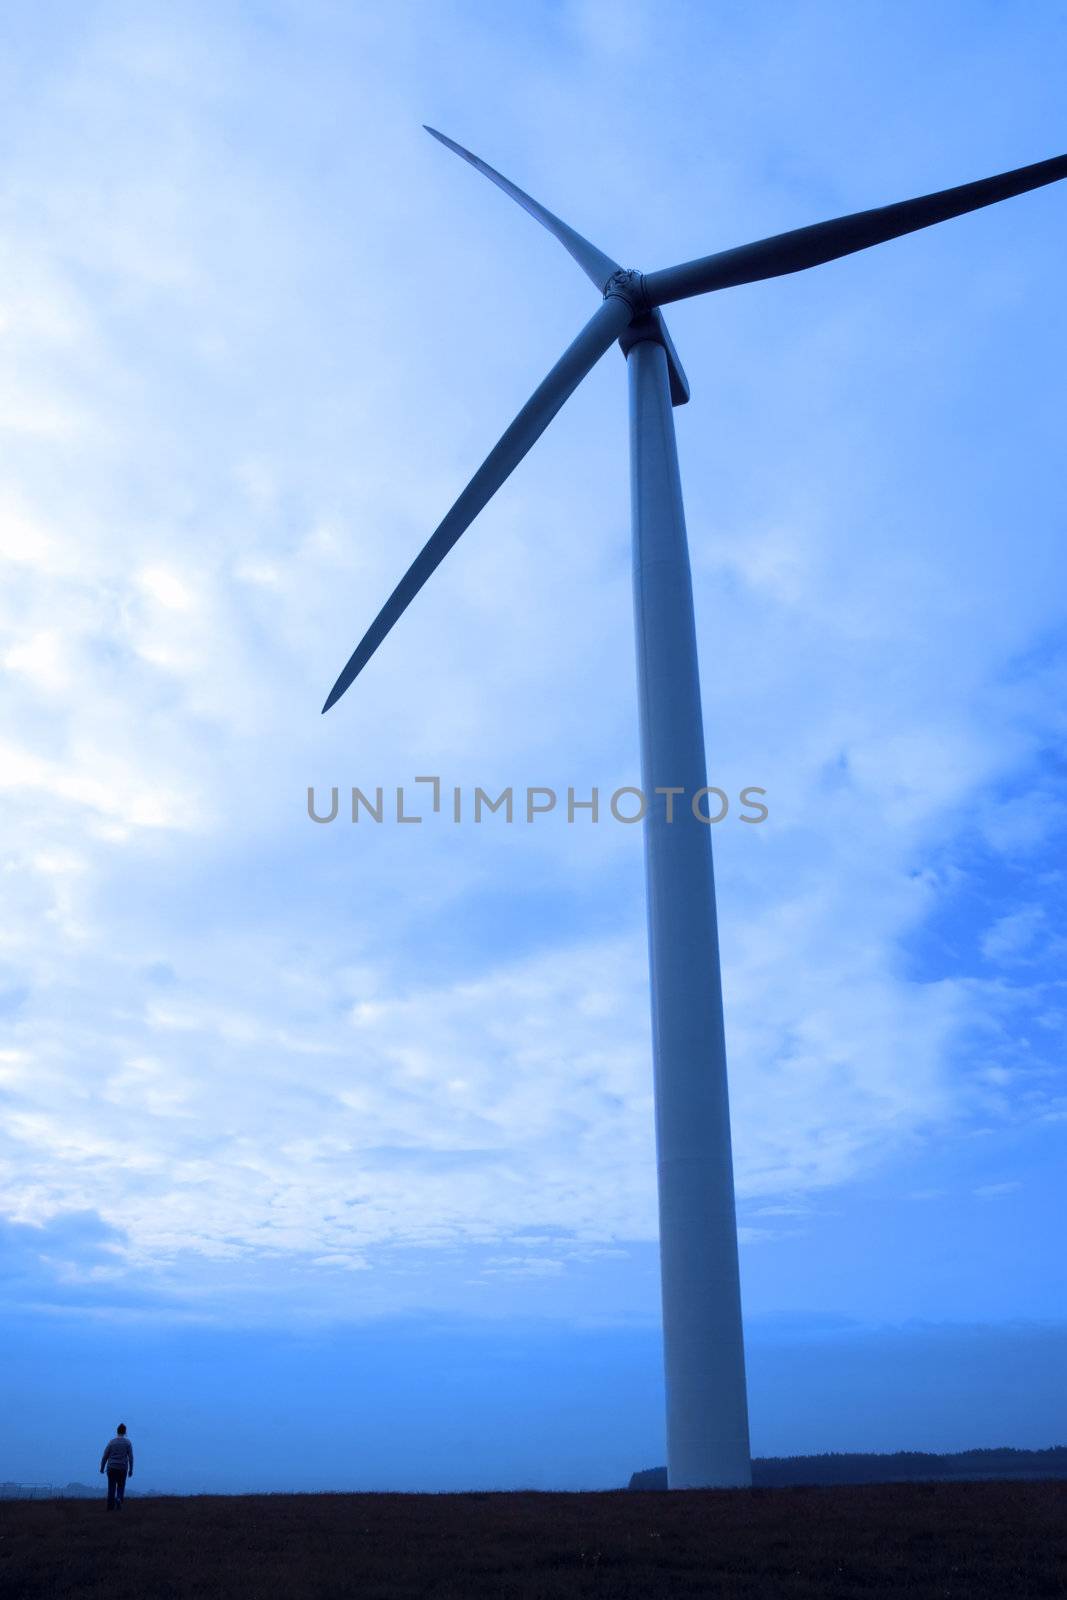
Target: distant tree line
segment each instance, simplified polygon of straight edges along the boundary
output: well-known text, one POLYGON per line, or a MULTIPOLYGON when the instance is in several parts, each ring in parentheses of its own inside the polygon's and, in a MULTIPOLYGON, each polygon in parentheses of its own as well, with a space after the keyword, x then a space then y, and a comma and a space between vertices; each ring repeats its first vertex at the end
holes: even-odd
MULTIPOLYGON (((753 1487, 777 1487, 828 1484, 903 1482, 922 1480, 986 1480, 1067 1478, 1067 1445, 1038 1450, 1025 1450, 1003 1447, 942 1454, 903 1451, 889 1454, 856 1454, 829 1452, 816 1455, 752 1459, 753 1487)), ((633 1473, 628 1488, 646 1490, 667 1488, 667 1467, 659 1467, 633 1473)))
MULTIPOLYGON (((98 1498, 101 1493, 101 1488, 77 1482, 70 1482, 65 1485, 45 1484, 30 1484, 7 1480, 0 1482, 0 1500, 19 1499, 35 1499, 98 1498)), ((126 1494, 133 1494, 132 1488, 126 1494)))

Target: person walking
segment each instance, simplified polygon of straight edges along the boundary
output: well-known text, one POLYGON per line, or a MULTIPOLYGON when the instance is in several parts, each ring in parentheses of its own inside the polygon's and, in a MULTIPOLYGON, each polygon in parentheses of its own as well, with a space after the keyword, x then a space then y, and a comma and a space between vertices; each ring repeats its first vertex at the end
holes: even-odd
POLYGON ((119 1423, 116 1434, 105 1447, 101 1461, 100 1472, 107 1472, 108 1489, 107 1510, 122 1510, 126 1480, 133 1475, 133 1452, 131 1443, 126 1434, 126 1424, 119 1423))

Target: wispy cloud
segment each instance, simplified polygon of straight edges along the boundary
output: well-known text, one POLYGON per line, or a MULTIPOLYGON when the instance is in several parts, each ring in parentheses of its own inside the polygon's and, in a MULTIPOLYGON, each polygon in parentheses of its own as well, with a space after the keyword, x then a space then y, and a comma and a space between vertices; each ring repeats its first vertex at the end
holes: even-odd
POLYGON ((992 961, 1012 963, 1026 960, 1030 949, 1048 920, 1044 908, 1038 905, 1025 907, 997 919, 983 937, 981 946, 983 955, 992 961))
POLYGON ((974 1189, 975 1196, 981 1198, 995 1198, 1014 1193, 1020 1190, 1023 1186, 1019 1180, 1010 1180, 998 1183, 981 1185, 974 1189))
MULTIPOLYGON (((462 782, 634 782, 637 765, 625 497, 623 368, 613 351, 447 563, 350 699, 324 720, 317 706, 367 619, 588 309, 585 283, 524 218, 421 135, 427 66, 448 42, 443 20, 286 13, 281 32, 198 8, 195 26, 105 8, 81 19, 62 58, 20 85, 5 211, 4 497, 0 506, 0 656, 8 683, 0 750, 6 845, 0 991, 11 996, 0 1073, 7 1100, 5 1209, 27 1227, 95 1207, 103 1185, 123 1228, 114 1260, 208 1295, 281 1264, 365 1285, 375 1249, 483 1246, 498 1253, 495 1276, 566 1277, 559 1237, 591 1249, 655 1236, 655 1172, 638 830, 314 829, 303 812, 307 784, 399 782, 432 770, 462 782), (534 1224, 544 1247, 513 1242, 534 1224)), ((714 774, 768 789, 769 823, 715 835, 739 1194, 784 1217, 923 1138, 1061 1116, 1053 1070, 1064 1013, 1049 859, 1065 828, 1061 778, 1046 759, 1065 731, 1059 488, 1040 381, 1056 267, 1047 209, 1026 210, 1034 248, 981 219, 864 264, 678 309, 675 331, 698 396, 679 418, 714 774), (973 891, 983 903, 925 964, 908 956, 931 918, 973 891), (1033 372, 1023 433, 1007 352, 1033 372)), ((800 34, 676 13, 670 56, 647 6, 607 39, 595 6, 542 14, 518 60, 514 36, 465 13, 465 54, 439 88, 441 120, 614 249, 651 264, 1044 153, 1024 126, 934 142, 897 106, 857 148, 844 147, 788 63, 800 34), (701 84, 721 49, 734 64, 711 97, 701 84), (756 65, 781 100, 750 102, 756 65)), ((847 43, 823 20, 824 59, 843 68, 847 43)))

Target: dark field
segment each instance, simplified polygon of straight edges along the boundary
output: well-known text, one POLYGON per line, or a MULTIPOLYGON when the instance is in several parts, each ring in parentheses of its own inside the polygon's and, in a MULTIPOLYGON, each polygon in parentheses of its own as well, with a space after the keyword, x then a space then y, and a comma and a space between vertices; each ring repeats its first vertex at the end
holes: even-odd
POLYGON ((6 1600, 67 1595, 106 1600, 237 1597, 247 1600, 392 1600, 396 1597, 527 1597, 623 1596, 646 1600, 669 1596, 792 1597, 928 1597, 992 1600, 1067 1595, 1067 1482, 906 1484, 727 1491, 402 1495, 378 1494, 132 1499, 121 1514, 107 1515, 103 1501, 20 1501, 0 1504, 0 1589, 6 1600))

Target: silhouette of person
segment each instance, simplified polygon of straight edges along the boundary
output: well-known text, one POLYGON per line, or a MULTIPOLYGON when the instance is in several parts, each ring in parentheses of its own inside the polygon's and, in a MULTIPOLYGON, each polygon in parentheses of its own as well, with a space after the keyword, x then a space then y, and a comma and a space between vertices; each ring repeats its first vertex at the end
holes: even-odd
POLYGON ((101 1460, 100 1473, 107 1472, 108 1491, 107 1510, 122 1510, 126 1480, 133 1475, 133 1454, 131 1442, 126 1435, 126 1423, 119 1423, 116 1435, 106 1446, 101 1460))

